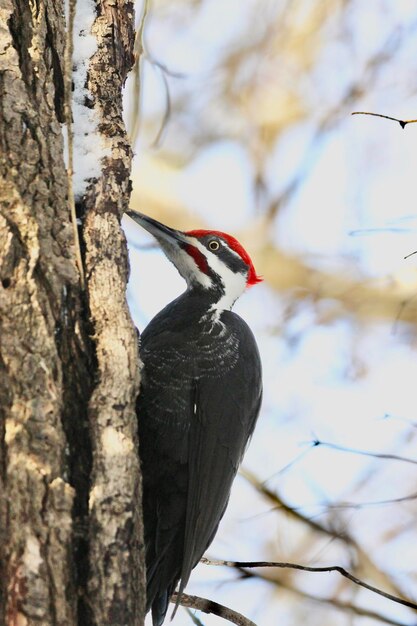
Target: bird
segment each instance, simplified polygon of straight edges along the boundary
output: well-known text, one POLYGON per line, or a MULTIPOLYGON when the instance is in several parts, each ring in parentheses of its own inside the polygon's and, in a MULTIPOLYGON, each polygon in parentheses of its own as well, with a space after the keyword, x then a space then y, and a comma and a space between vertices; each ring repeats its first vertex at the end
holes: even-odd
POLYGON ((200 229, 181 232, 133 209, 126 213, 152 235, 186 282, 186 291, 166 306, 149 322, 140 337, 140 357, 143 365, 140 390, 136 406, 143 485, 143 504, 147 591, 146 612, 151 610, 153 626, 162 626, 171 597, 177 589, 176 610, 191 573, 213 540, 227 506, 233 481, 256 424, 262 400, 262 371, 259 351, 253 333, 245 321, 231 309, 238 297, 249 287, 261 281, 247 252, 235 238, 221 231, 200 229))

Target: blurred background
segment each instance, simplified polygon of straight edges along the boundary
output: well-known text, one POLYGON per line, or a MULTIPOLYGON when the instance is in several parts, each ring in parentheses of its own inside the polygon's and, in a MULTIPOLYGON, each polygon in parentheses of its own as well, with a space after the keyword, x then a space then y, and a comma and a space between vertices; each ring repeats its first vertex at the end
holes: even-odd
MULTIPOLYGON (((139 62, 126 87, 126 119, 135 150, 132 207, 176 228, 213 228, 234 234, 248 250, 265 282, 249 290, 234 307, 255 331, 263 359, 265 395, 258 426, 233 489, 231 502, 208 556, 219 559, 285 561, 311 566, 340 565, 367 582, 398 597, 417 601, 417 406, 417 255, 403 258, 417 249, 416 177, 417 123, 406 126, 374 117, 350 115, 354 111, 378 112, 404 119, 417 118, 417 5, 409 0, 154 0, 137 4, 139 62)), ((255 569, 248 575, 237 570, 200 564, 186 590, 235 608, 260 626, 416 624, 415 612, 356 586, 336 573, 310 573, 284 569, 255 569)), ((146 234, 125 218, 131 256, 130 304, 137 327, 142 330, 155 313, 184 289, 183 281, 146 234)), ((181 608, 174 624, 220 625, 224 620, 198 613, 194 618, 181 608)))

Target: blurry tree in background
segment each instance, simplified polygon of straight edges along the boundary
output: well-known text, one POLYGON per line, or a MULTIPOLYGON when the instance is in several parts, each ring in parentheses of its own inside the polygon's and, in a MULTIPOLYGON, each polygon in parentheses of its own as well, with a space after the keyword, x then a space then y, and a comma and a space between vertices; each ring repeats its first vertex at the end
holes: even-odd
MULTIPOLYGON (((363 2, 356 0, 200 0, 154 0, 136 9, 147 13, 140 45, 140 81, 132 77, 125 102, 136 154, 132 206, 178 228, 207 226, 234 232, 251 252, 265 283, 247 294, 237 308, 256 330, 263 354, 266 393, 263 413, 225 519, 209 554, 223 559, 289 561, 311 566, 339 565, 386 592, 412 601, 417 598, 415 562, 417 557, 416 510, 417 475, 415 447, 417 423, 415 406, 417 281, 415 257, 403 258, 415 249, 415 161, 417 128, 368 117, 350 117, 354 110, 375 111, 406 118, 416 117, 417 9, 408 0, 363 2)), ((374 623, 413 624, 415 613, 354 585, 337 574, 300 573, 287 569, 230 570, 199 565, 190 589, 236 607, 260 625, 374 623)), ((147 253, 133 242, 130 299, 140 328, 156 308, 169 300, 170 286, 156 280, 153 261, 145 273, 147 253), (151 304, 142 306, 147 285, 151 304)), ((204 616, 203 624, 218 624, 218 618, 204 616)), ((138 235, 126 224, 131 240, 138 235)))

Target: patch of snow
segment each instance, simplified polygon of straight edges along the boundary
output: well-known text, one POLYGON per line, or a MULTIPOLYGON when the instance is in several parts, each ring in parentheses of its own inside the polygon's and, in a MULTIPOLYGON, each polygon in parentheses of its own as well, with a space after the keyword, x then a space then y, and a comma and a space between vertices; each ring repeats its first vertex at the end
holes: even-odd
POLYGON ((92 97, 86 85, 88 68, 90 60, 97 50, 97 41, 91 30, 96 18, 95 3, 91 0, 85 0, 76 3, 76 12, 74 21, 73 72, 73 95, 72 104, 73 126, 73 183, 74 195, 76 199, 84 194, 90 180, 101 175, 101 160, 110 154, 110 150, 103 138, 98 131, 98 120, 96 111, 85 104, 92 101, 92 97))

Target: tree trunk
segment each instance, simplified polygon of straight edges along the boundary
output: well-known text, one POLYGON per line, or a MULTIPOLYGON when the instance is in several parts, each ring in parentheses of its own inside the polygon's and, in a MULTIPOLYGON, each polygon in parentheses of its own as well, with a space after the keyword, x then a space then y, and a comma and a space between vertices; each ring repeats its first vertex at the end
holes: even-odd
MULTIPOLYGON (((133 61, 133 4, 125 0, 96 0, 92 31, 97 43, 92 57, 86 59, 88 97, 81 104, 95 116, 99 138, 106 146, 105 157, 97 160, 94 176, 76 199, 86 286, 82 284, 77 266, 61 125, 65 120, 65 73, 64 62, 66 31, 63 2, 55 0, 0 0, 0 623, 8 626, 141 625, 144 617, 144 578, 140 480, 135 405, 139 382, 137 339, 124 296, 128 271, 126 244, 119 222, 129 200, 131 154, 122 119, 121 89, 133 61)), ((74 116, 74 136, 85 134, 74 116)), ((82 11, 91 0, 79 0, 82 11)))

